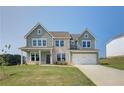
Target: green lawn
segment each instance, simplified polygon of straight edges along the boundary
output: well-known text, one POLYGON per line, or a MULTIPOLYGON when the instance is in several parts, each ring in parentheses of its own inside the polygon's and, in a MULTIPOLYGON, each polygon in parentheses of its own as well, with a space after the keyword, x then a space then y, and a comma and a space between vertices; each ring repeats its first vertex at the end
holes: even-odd
MULTIPOLYGON (((96 85, 91 81, 79 70, 75 67, 65 67, 61 66, 63 67, 51 66, 44 66, 32 65, 28 65, 26 66, 7 66, 5 69, 6 73, 9 74, 8 78, 4 79, 5 80, 0 80, 0 84, 1 86, 5 85, 9 86, 8 85, 12 86, 16 85, 20 86, 24 85, 31 86, 35 85, 52 86, 52 85, 59 86, 67 85, 72 86, 87 86, 96 85)), ((1 74, 1 70, 0 68, 0 72, 1 74)))
POLYGON ((107 66, 119 69, 124 70, 124 57, 115 57, 113 58, 102 59, 101 58, 100 63, 105 64, 107 63, 109 65, 104 65, 107 66))

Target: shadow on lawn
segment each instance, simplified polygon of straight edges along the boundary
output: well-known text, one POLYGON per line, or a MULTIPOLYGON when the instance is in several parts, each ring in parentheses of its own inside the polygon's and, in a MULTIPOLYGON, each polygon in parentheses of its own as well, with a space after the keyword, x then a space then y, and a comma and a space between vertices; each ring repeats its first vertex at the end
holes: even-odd
POLYGON ((1 74, 0 72, 0 81, 3 80, 8 79, 10 77, 18 74, 22 72, 16 72, 14 73, 9 74, 5 73, 7 74, 1 74))

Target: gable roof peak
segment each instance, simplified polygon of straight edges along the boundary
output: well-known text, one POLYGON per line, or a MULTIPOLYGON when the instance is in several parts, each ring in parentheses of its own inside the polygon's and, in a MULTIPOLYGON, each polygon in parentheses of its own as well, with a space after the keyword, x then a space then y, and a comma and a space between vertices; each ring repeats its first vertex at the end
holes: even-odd
POLYGON ((84 32, 87 32, 85 31, 90 32, 90 29, 89 28, 85 28, 84 32))
POLYGON ((95 37, 92 32, 91 32, 89 28, 85 28, 85 30, 80 34, 79 39, 80 37, 80 36, 86 32, 87 32, 92 35, 95 40, 95 37))
POLYGON ((39 25, 45 29, 45 31, 53 37, 43 25, 39 22, 37 22, 37 24, 25 35, 24 38, 28 38, 26 37, 35 29, 39 26, 39 25))

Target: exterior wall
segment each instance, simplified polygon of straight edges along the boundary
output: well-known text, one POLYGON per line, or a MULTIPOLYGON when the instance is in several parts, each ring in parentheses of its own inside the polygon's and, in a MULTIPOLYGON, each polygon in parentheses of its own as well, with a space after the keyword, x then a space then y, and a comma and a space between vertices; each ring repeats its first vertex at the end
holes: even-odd
POLYGON ((59 39, 55 38, 53 41, 53 62, 56 62, 57 60, 57 53, 65 53, 66 57, 66 62, 70 62, 69 58, 70 50, 69 52, 70 46, 70 39, 65 39, 63 38, 59 39), (64 40, 64 46, 62 47, 56 47, 56 43, 54 42, 57 40, 64 40))
POLYGON ((32 33, 27 37, 26 42, 26 46, 28 47, 32 47, 32 38, 47 38, 47 47, 50 48, 52 47, 52 37, 47 31, 46 32, 44 28, 39 25, 33 32, 32 30, 32 33), (38 35, 37 33, 37 29, 41 29, 42 33, 42 35, 38 35))
POLYGON ((95 38, 87 31, 85 32, 79 37, 78 44, 78 48, 81 49, 82 49, 82 40, 91 40, 91 48, 94 49, 95 49, 95 38), (84 34, 88 34, 88 38, 86 38, 85 39, 84 34))
POLYGON ((110 57, 119 56, 124 56, 124 37, 123 37, 113 40, 106 45, 106 57, 110 57))

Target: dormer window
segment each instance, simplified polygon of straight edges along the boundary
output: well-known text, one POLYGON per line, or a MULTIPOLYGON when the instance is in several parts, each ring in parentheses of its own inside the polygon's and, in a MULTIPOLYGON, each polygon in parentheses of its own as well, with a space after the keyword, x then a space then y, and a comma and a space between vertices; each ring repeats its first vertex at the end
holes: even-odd
POLYGON ((39 35, 43 34, 42 33, 41 29, 37 29, 37 34, 39 35))
POLYGON ((88 34, 84 34, 84 38, 88 38, 89 37, 88 34))

